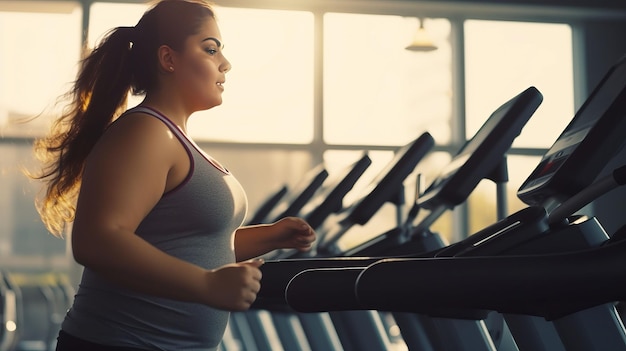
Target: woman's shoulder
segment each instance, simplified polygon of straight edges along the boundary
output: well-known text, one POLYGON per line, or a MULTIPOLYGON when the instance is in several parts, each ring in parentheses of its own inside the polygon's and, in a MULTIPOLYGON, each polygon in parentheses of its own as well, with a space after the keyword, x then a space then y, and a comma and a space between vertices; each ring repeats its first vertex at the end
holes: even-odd
POLYGON ((101 137, 93 151, 97 155, 117 154, 124 153, 129 156, 133 154, 140 155, 147 153, 159 153, 163 156, 167 155, 172 150, 176 150, 180 147, 173 136, 172 130, 162 121, 143 112, 138 112, 130 111, 121 116, 112 123, 101 137))
POLYGON ((145 112, 132 110, 123 114, 110 125, 104 135, 115 139, 119 138, 128 139, 131 141, 143 141, 147 142, 154 141, 165 138, 170 139, 172 131, 170 127, 163 121, 145 112))

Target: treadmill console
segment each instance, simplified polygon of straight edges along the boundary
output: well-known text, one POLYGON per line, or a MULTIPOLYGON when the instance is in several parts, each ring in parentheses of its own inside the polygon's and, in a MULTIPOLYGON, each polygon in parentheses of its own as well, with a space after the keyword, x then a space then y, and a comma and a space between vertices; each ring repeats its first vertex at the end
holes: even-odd
POLYGON ((448 208, 458 205, 465 200, 482 179, 489 176, 503 160, 504 156, 511 146, 514 139, 520 134, 522 129, 541 103, 543 99, 542 94, 534 87, 531 86, 496 109, 472 138, 463 146, 435 180, 431 183, 423 194, 419 195, 417 202, 420 207, 432 210, 442 206, 448 208))
POLYGON ((420 161, 424 158, 434 145, 434 140, 430 133, 426 132, 412 142, 405 145, 397 151, 392 159, 363 192, 365 195, 357 200, 351 207, 349 217, 352 223, 362 225, 368 222, 371 217, 381 208, 384 203, 389 201, 401 191, 404 180, 413 172, 420 161))
POLYGON ((544 206, 553 202, 561 202, 574 195, 592 183, 607 163, 623 145, 626 133, 626 55, 610 69, 593 91, 528 178, 518 190, 517 196, 526 204, 544 206))

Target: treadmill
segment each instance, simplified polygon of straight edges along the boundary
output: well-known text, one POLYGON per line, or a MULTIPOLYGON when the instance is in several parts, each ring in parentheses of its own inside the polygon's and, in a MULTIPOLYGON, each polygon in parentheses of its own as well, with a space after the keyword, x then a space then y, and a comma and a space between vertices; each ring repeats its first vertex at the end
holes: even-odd
MULTIPOLYGON (((322 163, 307 171, 291 190, 285 185, 272 194, 260 206, 246 225, 270 223, 284 217, 297 215, 318 191, 329 176, 324 164, 322 163)), ((276 330, 267 311, 252 311, 231 313, 228 326, 221 347, 228 350, 242 347, 247 350, 273 350, 280 351, 281 347, 276 330)))
MULTIPOLYGON (((373 163, 366 152, 359 159, 324 181, 319 189, 309 197, 309 201, 301 206, 296 214, 291 211, 285 212, 290 215, 302 218, 315 230, 319 230, 323 223, 333 214, 341 213, 344 209, 344 198, 352 189, 356 183, 369 167, 373 163)), ((267 254, 263 258, 270 259, 277 259, 297 256, 300 254, 294 249, 281 249, 267 254)))
POLYGON ((319 228, 330 215, 334 213, 339 213, 344 208, 343 201, 344 197, 350 192, 356 183, 364 173, 368 169, 372 162, 367 153, 364 153, 357 161, 342 170, 325 182, 320 190, 310 202, 304 206, 297 216, 302 217, 314 229, 319 228))
POLYGON ((284 217, 297 215, 302 209, 311 199, 329 176, 324 164, 320 164, 306 172, 302 179, 290 190, 287 190, 283 195, 283 190, 279 189, 269 200, 262 209, 264 213, 257 213, 248 224, 259 224, 270 223, 284 217), (273 201, 273 208, 269 209, 273 201), (271 199, 277 197, 279 199, 271 199))
MULTIPOLYGON (((506 172, 506 154, 514 141, 542 101, 542 94, 534 87, 529 87, 504 103, 494 111, 476 133, 455 155, 452 160, 419 198, 410 212, 404 224, 355 247, 346 249, 343 254, 347 256, 366 257, 398 256, 420 254, 443 248, 444 244, 440 237, 429 230, 431 224, 445 212, 464 202, 482 179, 491 179, 497 184, 505 183, 508 179, 506 172), (430 212, 416 226, 413 221, 422 209, 430 212)), ((395 313, 394 318, 410 348, 419 349, 431 348, 475 351, 480 350, 495 350, 493 335, 500 334, 503 328, 501 319, 493 318, 491 322, 495 327, 495 331, 489 331, 483 319, 487 317, 481 313, 482 318, 475 320, 444 318, 432 318, 410 314, 395 313), (420 338, 412 338, 410 334, 420 334, 420 338), (430 340, 431 346, 426 345, 426 339, 430 340)), ((299 279, 306 280, 305 275, 299 275, 290 284, 293 295, 289 302, 299 310, 316 309, 315 303, 316 299, 308 300, 309 293, 294 293, 299 279)), ((325 288, 312 287, 310 294, 323 294, 320 290, 325 288)), ((345 301, 339 299, 335 303, 343 305, 345 301)), ((499 337, 496 343, 500 344, 499 337)))
MULTIPOLYGON (((285 350, 295 351, 312 349, 305 340, 303 327, 299 319, 290 311, 275 310, 271 313, 266 310, 253 308, 248 311, 235 314, 232 320, 237 320, 241 330, 246 325, 249 329, 248 335, 258 349, 276 351, 280 343, 285 350)), ((317 229, 329 215, 340 211, 343 207, 343 199, 371 164, 371 160, 365 152, 359 159, 338 172, 328 177, 310 199, 307 203, 303 205, 297 214, 293 214, 306 220, 312 228, 317 229)), ((266 259, 295 254, 297 250, 279 250, 265 255, 266 259)))
MULTIPOLYGON (((317 247, 309 254, 319 257, 331 257, 341 255, 342 251, 336 245, 338 240, 353 227, 366 225, 379 211, 385 203, 392 203, 399 207, 404 203, 404 188, 403 184, 406 179, 415 169, 419 163, 430 151, 434 145, 434 140, 430 133, 426 132, 416 139, 400 148, 395 154, 392 160, 378 174, 363 191, 355 202, 339 214, 335 221, 318 233, 317 247)), ((399 209, 396 220, 400 221, 399 209)))
POLYGON ((267 197, 256 210, 253 215, 246 223, 246 225, 251 225, 260 224, 264 223, 265 219, 269 216, 270 212, 284 200, 285 195, 287 195, 289 191, 289 187, 285 184, 267 197))
MULTIPOLYGON (((508 316, 507 322, 521 350, 554 350, 542 344, 546 325, 554 327, 564 350, 626 350, 626 335, 623 324, 615 309, 615 301, 626 300, 626 285, 621 282, 626 278, 624 228, 610 237, 595 218, 574 214, 595 198, 626 182, 626 167, 617 168, 607 177, 596 179, 609 160, 624 146, 626 131, 626 56, 610 69, 520 189, 518 195, 529 207, 471 236, 467 239, 435 253, 434 257, 394 258, 384 259, 356 272, 346 270, 342 280, 353 277, 351 308, 418 312, 433 315, 468 315, 481 311, 498 311, 508 316), (530 317, 542 317, 548 324, 538 324, 530 317)), ((325 274, 327 282, 331 274, 325 274)))
MULTIPOLYGON (((290 350, 300 349, 295 333, 304 333, 311 349, 316 350, 343 350, 342 343, 349 343, 342 328, 337 328, 329 313, 307 314, 295 314, 292 309, 285 309, 284 293, 287 282, 284 275, 280 277, 271 273, 277 266, 280 270, 286 262, 292 271, 291 276, 300 271, 302 264, 306 266, 317 259, 309 256, 313 253, 324 253, 328 255, 323 244, 308 253, 298 253, 288 252, 278 259, 267 260, 261 269, 265 277, 252 309, 266 311, 270 310, 282 342, 290 345, 290 350)), ((331 226, 326 236, 318 231, 318 243, 329 243, 323 238, 333 238, 337 233, 347 230, 353 225, 365 224, 387 202, 397 203, 401 200, 397 194, 403 192, 402 182, 412 173, 419 162, 431 149, 435 141, 427 131, 399 149, 392 160, 377 175, 361 197, 338 214, 339 219, 336 226, 331 226)), ((326 262, 334 266, 347 266, 358 262, 354 260, 331 259, 326 262)), ((372 342, 385 344, 384 340, 371 332, 372 342)), ((318 216, 324 212, 328 213, 329 208, 324 208, 322 212, 309 212, 318 216)), ((366 259, 369 264, 375 261, 371 259, 366 259)), ((364 326, 371 327, 372 325, 366 322, 364 326)))
POLYGON ((19 289, 15 283, 7 273, 6 271, 0 271, 0 321, 2 324, 0 330, 0 350, 11 350, 17 345, 20 333, 22 332, 21 327, 21 323, 18 319, 18 309, 19 289))
MULTIPOLYGON (((382 256, 399 246, 412 245, 411 249, 421 253, 429 248, 439 248, 443 246, 443 242, 424 230, 442 213, 464 201, 481 179, 490 178, 495 181, 504 180, 501 171, 505 154, 528 120, 542 101, 542 96, 536 88, 530 87, 499 107, 488 119, 474 137, 461 148, 448 167, 444 169, 441 176, 436 179, 425 194, 438 194, 431 196, 425 196, 423 205, 431 210, 424 223, 415 230, 409 230, 411 222, 417 211, 413 209, 407 220, 407 225, 402 225, 359 246, 343 252, 344 256, 361 256, 343 260, 284 262, 268 262, 274 265, 283 266, 284 271, 264 272, 264 279, 275 279, 271 276, 282 276, 283 282, 263 282, 262 290, 258 295, 261 300, 266 299, 266 293, 284 303, 283 289, 291 278, 306 267, 312 268, 321 267, 362 266, 371 262, 370 256, 382 256), (268 284, 277 288, 270 291, 263 291, 268 284), (420 242, 419 248, 412 244, 420 242)), ((451 330, 465 329, 467 334, 458 343, 467 349, 494 349, 490 337, 486 334, 484 325, 479 324, 459 327, 464 322, 440 321, 441 328, 451 330)), ((337 237, 332 237, 336 240, 326 240, 327 251, 338 253, 337 246, 328 245, 336 243, 337 237)), ((424 349, 424 338, 418 338, 419 347, 424 349)), ((363 201, 363 208, 368 208, 367 202, 363 201)), ((340 299, 336 302, 341 305, 345 302, 340 299)), ((304 303, 313 308, 309 302, 314 300, 304 303)), ((310 291, 319 292, 319 288, 310 291)))

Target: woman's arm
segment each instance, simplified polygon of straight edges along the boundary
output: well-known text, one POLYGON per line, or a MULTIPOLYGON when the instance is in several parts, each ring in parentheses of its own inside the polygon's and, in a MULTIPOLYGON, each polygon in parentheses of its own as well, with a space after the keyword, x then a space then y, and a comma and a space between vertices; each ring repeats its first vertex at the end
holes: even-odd
POLYGON ((291 248, 303 251, 309 250, 316 237, 313 229, 302 219, 295 217, 287 217, 271 224, 265 224, 241 227, 235 232, 235 250, 236 258, 238 262, 244 261, 264 254, 276 249, 291 248))
POLYGON ((237 310, 245 309, 254 301, 260 279, 259 263, 249 263, 227 266, 214 270, 207 270, 169 255, 156 248, 135 234, 135 230, 166 190, 173 188, 184 178, 189 169, 189 159, 183 147, 164 124, 152 117, 135 115, 116 122, 105 134, 91 153, 85 168, 72 231, 72 248, 76 261, 115 283, 136 291, 162 297, 201 303, 222 309, 237 310))

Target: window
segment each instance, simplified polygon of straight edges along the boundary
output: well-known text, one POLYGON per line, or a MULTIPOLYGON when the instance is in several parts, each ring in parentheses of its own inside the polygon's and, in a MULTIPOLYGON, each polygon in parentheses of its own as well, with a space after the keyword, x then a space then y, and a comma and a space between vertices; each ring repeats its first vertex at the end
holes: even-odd
POLYGON ((308 12, 225 8, 217 8, 218 18, 226 47, 225 52, 233 67, 227 75, 226 89, 224 95, 224 103, 213 111, 200 112, 191 119, 193 135, 204 139, 246 142, 309 143, 313 137, 313 14, 308 12))
POLYGON ((570 26, 562 24, 469 20, 465 24, 466 124, 466 135, 469 137, 474 134, 490 114, 500 105, 530 86, 534 86, 544 95, 544 100, 521 134, 516 140, 514 146, 544 148, 549 147, 574 115, 574 105, 572 35, 570 26))
MULTIPOLYGON (((247 9, 216 7, 216 13, 225 46, 225 54, 233 67, 226 77, 223 105, 210 110, 198 112, 190 119, 189 126, 190 135, 199 141, 210 140, 256 143, 309 143, 313 136, 313 14, 309 12, 247 9)), ((91 5, 90 42, 93 47, 95 40, 114 27, 135 25, 148 6, 140 4, 100 3, 91 5)), ((142 100, 134 96, 128 106, 133 106, 142 100)))
POLYGON ((81 26, 81 8, 77 2, 9 1, 0 3, 0 135, 17 137, 39 135, 47 130, 52 115, 60 111, 62 105, 56 105, 57 99, 67 91, 76 75, 76 63, 80 58, 81 26), (30 120, 40 115, 38 119, 30 120))
MULTIPOLYGON (((76 63, 80 57, 81 9, 77 2, 3 1, 0 5, 0 137, 25 138, 41 135, 46 132, 53 115, 60 111, 61 105, 55 105, 57 99, 69 89, 69 83, 76 77, 76 63)), ((0 146, 0 171, 1 177, 0 188, 0 266, 9 269, 36 269, 40 267, 59 268, 67 267, 69 263, 66 254, 66 241, 60 240, 48 233, 38 216, 33 201, 39 190, 37 183, 32 182, 21 172, 25 168, 31 169, 34 164, 31 144, 27 142, 2 142, 0 146)))
POLYGON ((429 131, 438 143, 447 143, 451 140, 449 122, 451 117, 452 95, 451 50, 448 38, 450 34, 450 22, 445 19, 427 19, 424 24, 440 48, 436 51, 426 52, 415 52, 404 50, 419 26, 415 18, 375 15, 328 13, 324 15, 324 140, 331 144, 402 145, 408 143, 425 131, 429 131))

